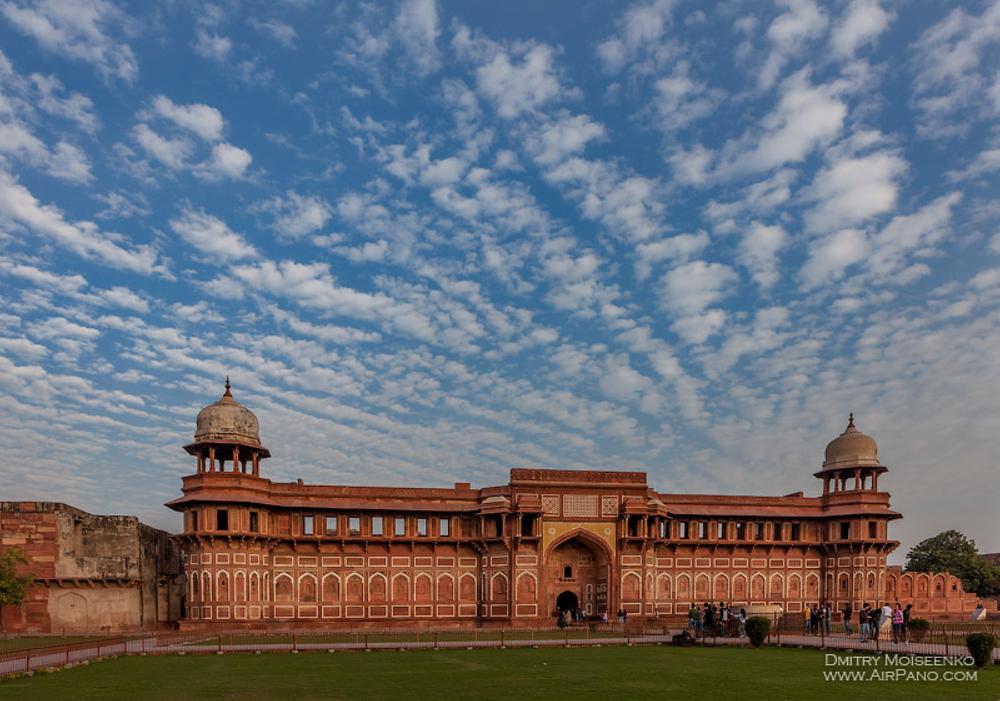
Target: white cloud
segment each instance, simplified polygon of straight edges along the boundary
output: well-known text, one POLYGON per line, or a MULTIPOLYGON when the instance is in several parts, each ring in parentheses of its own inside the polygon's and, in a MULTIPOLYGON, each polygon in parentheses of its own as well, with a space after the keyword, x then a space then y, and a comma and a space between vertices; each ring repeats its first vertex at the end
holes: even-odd
POLYGON ((923 114, 918 126, 922 136, 945 137, 964 132, 973 123, 981 118, 995 118, 1000 112, 990 92, 996 78, 987 48, 1000 42, 1000 1, 986 4, 980 16, 969 15, 963 8, 953 9, 945 18, 925 31, 913 46, 916 68, 914 101, 923 114), (962 116, 958 119, 952 118, 959 110, 962 116))
POLYGON ((672 75, 661 78, 654 83, 653 105, 655 113, 654 126, 662 131, 670 133, 686 127, 713 112, 723 99, 724 93, 720 90, 709 88, 704 84, 689 77, 689 65, 682 61, 676 66, 672 75))
POLYGON ((439 67, 440 58, 436 43, 439 31, 436 0, 403 0, 394 23, 395 32, 410 59, 417 68, 418 73, 425 75, 439 67))
POLYGON ((872 274, 887 284, 898 282, 905 284, 905 274, 919 274, 926 270, 926 265, 914 268, 911 259, 912 255, 927 256, 936 253, 936 245, 950 233, 952 210, 962 199, 962 195, 956 191, 936 199, 913 214, 896 216, 879 232, 871 238, 873 250, 869 263, 872 274))
POLYGON ((526 138, 526 145, 536 161, 544 167, 550 167, 562 162, 570 156, 575 156, 582 152, 590 141, 604 139, 606 132, 604 126, 594 121, 587 115, 576 115, 571 117, 565 116, 539 127, 532 127, 526 138))
POLYGON ((709 245, 709 235, 702 230, 694 234, 680 234, 657 241, 639 244, 636 248, 636 254, 637 260, 635 265, 636 275, 640 280, 647 278, 651 272, 654 265, 665 260, 683 261, 702 252, 709 245))
POLYGON ((158 95, 153 102, 153 110, 156 114, 169 120, 178 126, 194 133, 206 141, 216 141, 221 139, 225 123, 221 113, 218 109, 204 104, 197 104, 177 105, 164 95, 158 95))
POLYGON ((258 251, 246 241, 244 237, 234 232, 221 220, 204 212, 185 207, 178 218, 171 219, 170 223, 171 229, 199 251, 216 257, 224 261, 258 257, 258 251))
POLYGON ((845 229, 829 235, 810 244, 809 257, 800 272, 805 289, 812 289, 832 280, 840 279, 848 267, 865 259, 871 250, 870 245, 864 232, 856 229, 845 229))
POLYGON ((788 163, 801 161, 817 147, 832 141, 841 131, 847 114, 847 106, 837 97, 843 86, 836 83, 814 86, 810 84, 807 70, 803 70, 791 76, 783 83, 781 97, 777 106, 763 121, 761 133, 748 133, 741 141, 731 145, 731 164, 720 169, 722 173, 760 172, 788 163))
POLYGON ((119 307, 142 313, 148 312, 149 305, 146 299, 130 289, 122 286, 116 286, 111 288, 99 291, 98 296, 107 303, 112 306, 119 307))
POLYGON ((250 24, 258 31, 271 37, 287 48, 294 48, 297 37, 297 33, 294 27, 287 23, 274 18, 265 20, 251 19, 250 24))
POLYGON ((610 398, 621 401, 627 401, 631 399, 638 393, 651 387, 652 383, 649 379, 631 367, 626 355, 614 357, 608 357, 605 369, 601 376, 599 383, 602 392, 610 398))
POLYGON ((133 137, 139 145, 147 154, 169 168, 176 170, 186 168, 188 159, 192 156, 194 150, 193 144, 188 139, 181 137, 173 139, 161 136, 143 122, 134 126, 132 130, 133 137))
POLYGON ((770 87, 775 83, 782 69, 790 57, 803 49, 806 42, 819 36, 825 31, 828 20, 826 14, 811 0, 777 0, 777 4, 784 6, 787 10, 775 18, 767 30, 767 36, 772 45, 772 49, 758 75, 758 82, 763 87, 770 87))
POLYGON ((841 57, 850 58, 858 48, 869 43, 874 43, 878 36, 887 29, 894 17, 893 13, 885 10, 879 0, 852 0, 841 19, 832 30, 830 42, 835 54, 841 57))
POLYGON ((331 216, 331 209, 328 203, 320 197, 313 195, 301 195, 293 191, 288 191, 285 197, 275 197, 259 206, 261 210, 269 212, 274 215, 273 227, 281 236, 293 239, 317 232, 324 227, 331 216))
POLYGON ((146 274, 163 270, 157 261, 157 254, 152 247, 144 245, 127 248, 125 237, 100 231, 94 223, 88 221, 68 222, 54 205, 43 205, 23 186, 7 173, 0 169, 0 218, 22 225, 39 234, 55 241, 85 258, 100 260, 110 266, 146 274))
POLYGON ((700 343, 722 327, 726 317, 725 312, 718 309, 706 310, 712 305, 724 298, 738 281, 738 276, 729 266, 719 263, 710 263, 698 260, 683 264, 669 271, 664 278, 662 301, 664 307, 675 315, 676 319, 673 325, 674 331, 690 342, 700 343))
POLYGON ((844 158, 833 163, 817 173, 807 193, 807 197, 818 204, 805 214, 806 225, 813 231, 828 231, 861 223, 872 217, 892 210, 896 204, 897 190, 896 180, 906 171, 907 163, 894 152, 883 151, 860 157, 844 158))
POLYGON ((130 47, 109 36, 131 21, 116 6, 103 0, 41 0, 31 3, 3 2, 0 11, 17 30, 33 38, 48 51, 93 65, 104 78, 117 78, 130 83, 134 81, 138 73, 138 65, 130 47))
POLYGON ((774 285, 779 279, 778 268, 778 253, 785 245, 787 241, 787 235, 782 227, 775 225, 765 225, 758 222, 753 222, 741 241, 739 252, 739 259, 750 271, 754 279, 762 289, 767 289, 774 285))
POLYGON ((233 47, 231 39, 199 27, 196 31, 196 41, 193 47, 195 53, 204 58, 220 62, 225 61, 231 52, 233 47))
POLYGON ((492 101, 501 118, 509 119, 534 110, 559 96, 561 92, 561 87, 553 66, 553 53, 550 47, 539 43, 528 48, 512 61, 511 55, 504 51, 497 52, 491 61, 477 68, 476 78, 479 91, 492 101))
POLYGON ((671 14, 676 0, 651 0, 632 4, 616 22, 616 32, 597 45, 596 52, 608 72, 617 72, 641 55, 645 50, 658 48, 671 22, 671 14))
POLYGON ((246 150, 227 143, 220 143, 213 146, 211 159, 200 167, 199 172, 205 177, 211 179, 220 178, 241 179, 253 160, 251 154, 246 150))

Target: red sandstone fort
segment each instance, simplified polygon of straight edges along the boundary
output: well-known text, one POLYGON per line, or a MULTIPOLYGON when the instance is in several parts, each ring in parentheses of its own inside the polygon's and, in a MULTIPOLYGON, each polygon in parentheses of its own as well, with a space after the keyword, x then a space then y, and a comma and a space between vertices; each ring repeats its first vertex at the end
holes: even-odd
POLYGON ((183 478, 182 496, 166 505, 182 514, 183 530, 172 538, 131 518, 94 516, 61 504, 3 501, 0 516, 0 547, 19 547, 29 554, 36 581, 24 605, 3 607, 4 631, 118 630, 149 629, 178 622, 182 628, 231 628, 246 625, 287 627, 549 625, 560 609, 581 609, 587 616, 624 610, 637 619, 684 615, 693 602, 724 601, 737 607, 770 606, 792 614, 813 603, 829 602, 835 611, 888 600, 915 604, 916 615, 960 617, 975 609, 979 600, 948 573, 902 573, 885 562, 898 543, 889 537, 890 522, 899 518, 878 482, 888 469, 879 462, 875 439, 857 430, 852 416, 845 431, 828 444, 820 471, 822 495, 740 496, 657 493, 648 485, 645 472, 513 469, 508 484, 477 489, 464 482, 449 488, 397 488, 273 482, 260 474, 269 452, 260 442, 257 417, 233 398, 228 382, 223 397, 199 412, 194 442, 184 448, 195 460, 194 473, 183 478))

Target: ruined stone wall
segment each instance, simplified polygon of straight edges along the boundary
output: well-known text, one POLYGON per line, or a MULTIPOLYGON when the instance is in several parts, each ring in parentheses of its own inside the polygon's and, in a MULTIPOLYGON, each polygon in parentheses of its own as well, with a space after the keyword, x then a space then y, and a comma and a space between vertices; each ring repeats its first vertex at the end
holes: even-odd
POLYGON ((0 546, 21 548, 30 560, 28 569, 36 580, 22 606, 7 606, 2 613, 5 632, 63 633, 89 631, 114 632, 154 629, 174 622, 181 616, 184 589, 180 554, 167 533, 145 526, 136 517, 92 515, 64 504, 41 502, 3 502, 0 506, 0 546))

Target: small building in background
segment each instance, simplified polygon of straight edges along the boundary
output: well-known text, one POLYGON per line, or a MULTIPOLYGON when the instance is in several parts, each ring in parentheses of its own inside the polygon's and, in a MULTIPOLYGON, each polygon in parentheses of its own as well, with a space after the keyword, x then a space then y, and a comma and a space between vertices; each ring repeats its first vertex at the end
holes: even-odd
POLYGON ((29 559, 28 570, 36 579, 22 604, 5 606, 0 611, 1 633, 52 633, 152 631, 169 625, 180 618, 184 609, 184 582, 181 553, 166 532, 147 526, 133 516, 95 515, 62 503, 26 501, 0 501, 0 549, 19 548, 29 559))

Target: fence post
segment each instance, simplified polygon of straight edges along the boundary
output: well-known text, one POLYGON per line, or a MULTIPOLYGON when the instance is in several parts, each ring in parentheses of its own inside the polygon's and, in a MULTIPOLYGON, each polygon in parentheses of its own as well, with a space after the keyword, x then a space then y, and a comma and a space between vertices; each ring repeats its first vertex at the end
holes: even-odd
POLYGON ((505 647, 504 629, 502 628, 501 627, 500 634, 500 647, 503 648, 505 647))
POLYGON ((436 630, 433 633, 433 645, 434 649, 438 649, 438 634, 436 630))
POLYGON ((367 630, 366 629, 364 636, 364 647, 366 650, 369 649, 369 634, 367 630))
POLYGON ((947 629, 943 628, 942 630, 942 634, 944 638, 945 652, 945 657, 949 656, 949 643, 948 638, 947 629))

